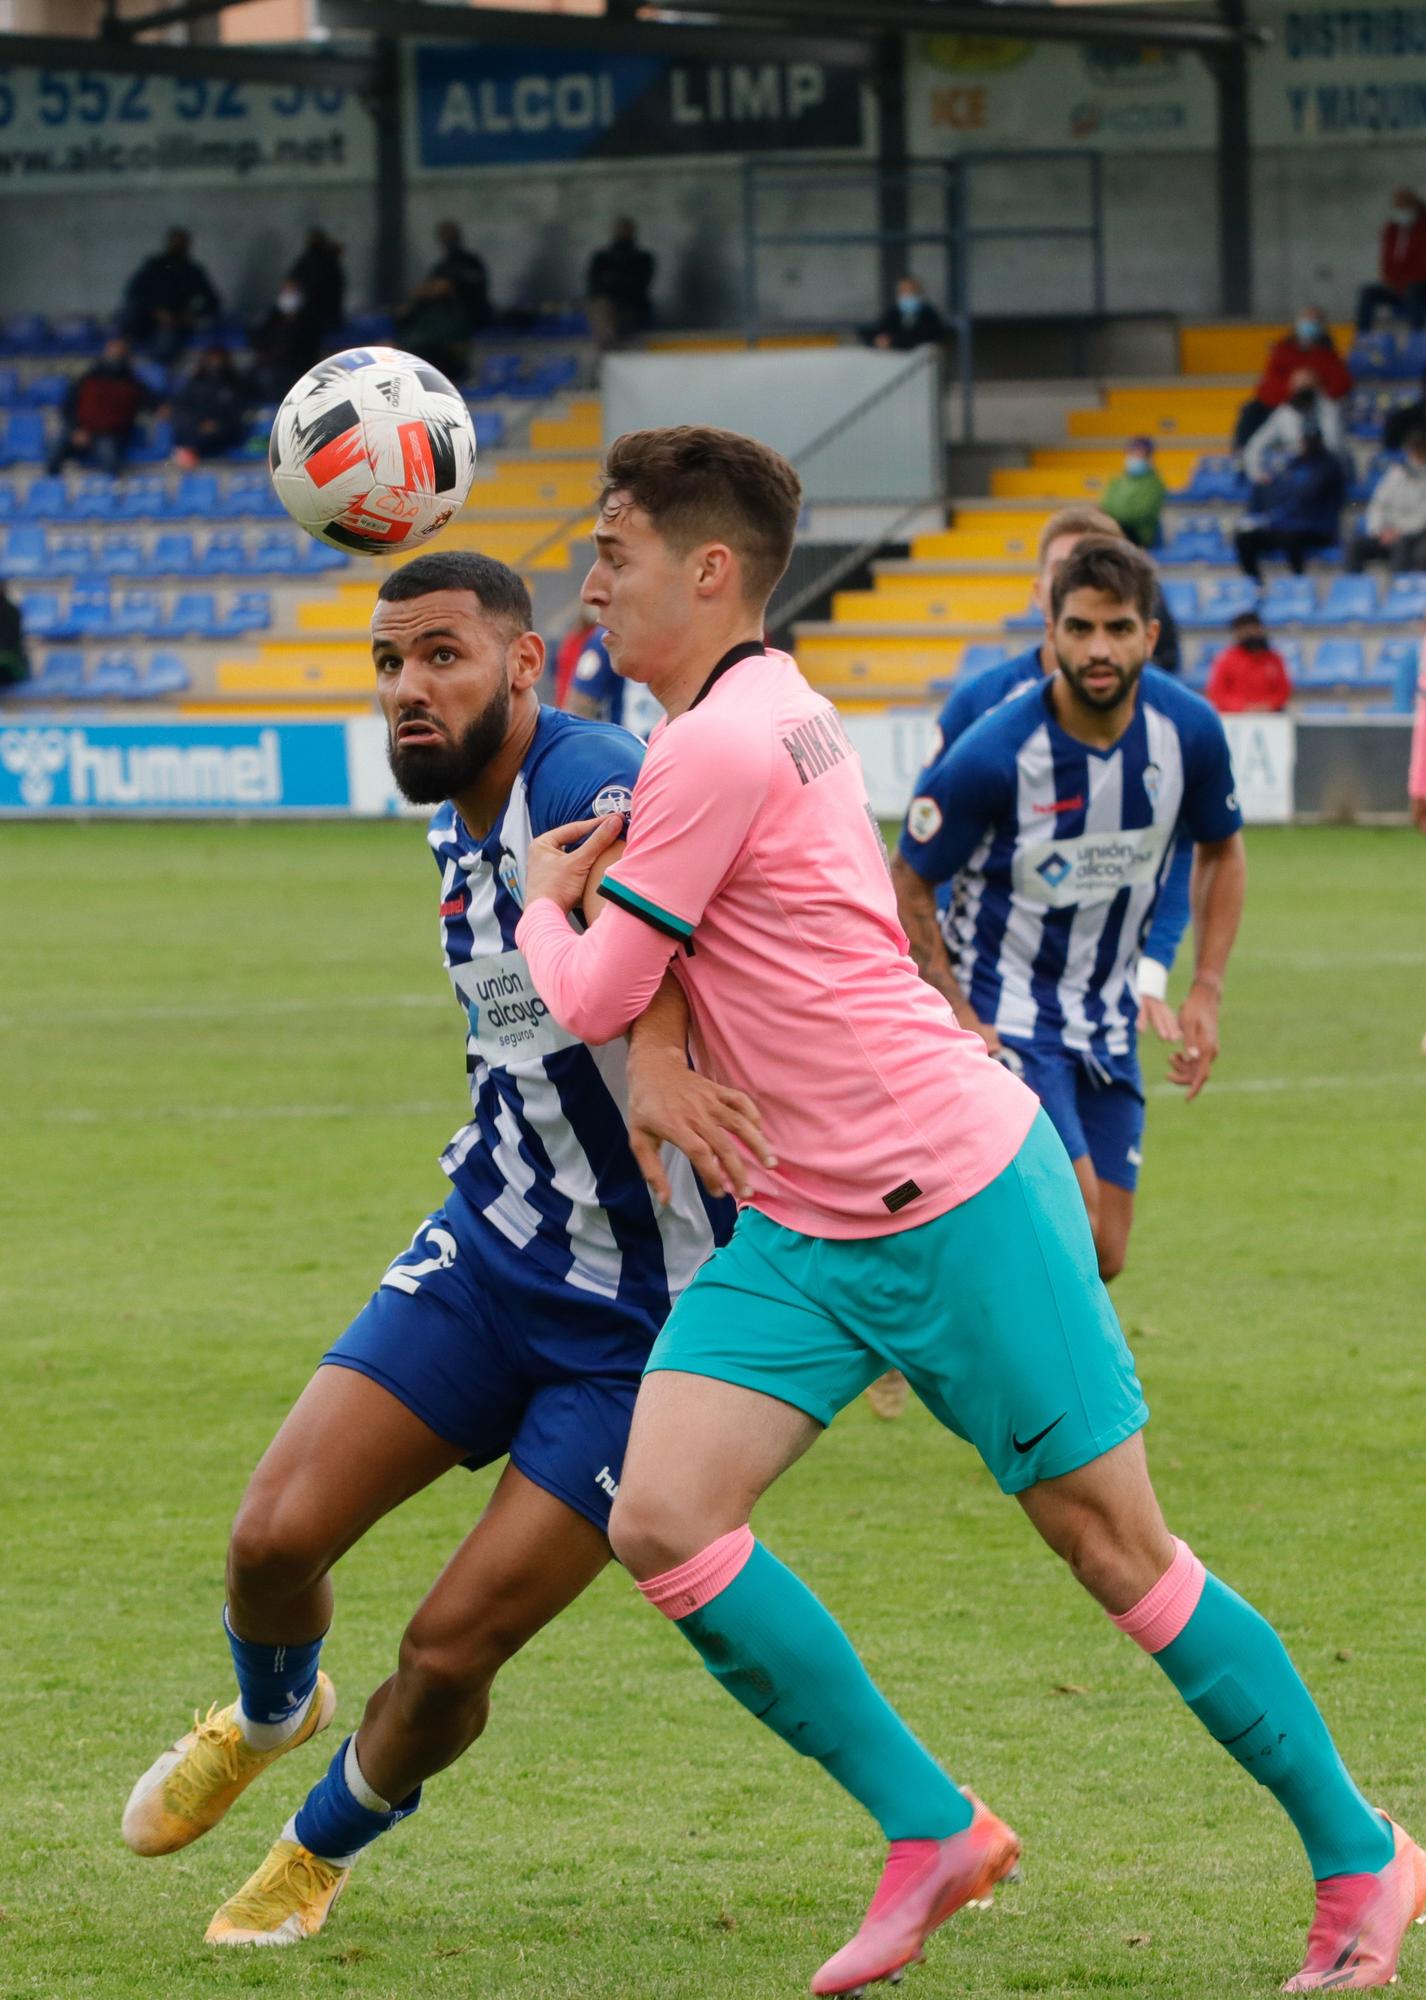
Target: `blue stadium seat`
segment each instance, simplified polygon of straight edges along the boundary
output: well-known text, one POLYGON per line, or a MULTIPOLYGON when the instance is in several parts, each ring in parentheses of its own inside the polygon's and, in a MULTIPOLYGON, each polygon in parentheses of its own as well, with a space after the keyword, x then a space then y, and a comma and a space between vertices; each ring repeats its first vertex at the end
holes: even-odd
POLYGON ((105 328, 91 315, 69 315, 57 319, 51 323, 49 330, 49 344, 54 352, 68 355, 87 356, 97 354, 105 338, 105 328))
POLYGON ((184 591, 177 594, 172 607, 155 628, 155 636, 171 639, 185 638, 212 639, 220 636, 215 597, 211 591, 184 591))
POLYGON ((1216 519, 1203 523, 1191 524, 1179 530, 1170 541, 1154 553, 1161 564, 1187 563, 1223 563, 1233 560, 1232 546, 1216 519))
POLYGON ((1200 458, 1186 487, 1182 489, 1180 497, 1193 500, 1232 501, 1247 499, 1248 483, 1231 458, 1215 456, 1200 458))
MULTIPOLYGON (((347 552, 333 548, 304 534, 299 537, 299 546, 292 552, 292 573, 299 574, 325 573, 349 567, 353 559, 347 552)), ((260 573, 264 563, 255 560, 254 567, 255 573, 260 573)))
POLYGON ((8 522, 22 517, 26 511, 20 490, 16 483, 6 480, 0 480, 0 522, 8 522))
POLYGON ((1394 638, 1383 642, 1375 664, 1374 674, 1383 681, 1389 676, 1393 684, 1395 705, 1399 712, 1411 712, 1414 705, 1415 692, 1420 671, 1421 645, 1414 639, 1394 638))
POLYGON ((23 594, 21 601, 25 629, 30 636, 45 639, 61 639, 73 636, 74 630, 69 610, 57 593, 49 591, 41 592, 30 591, 23 594))
POLYGON ((231 480, 223 491, 219 511, 228 517, 246 519, 269 518, 283 510, 266 474, 243 473, 231 480))
POLYGON ((112 620, 112 609, 107 585, 86 584, 76 586, 71 595, 69 603, 69 617, 71 629, 78 637, 105 639, 115 636, 112 620))
POLYGON ((216 618, 216 635, 226 638, 268 629, 272 619, 272 601, 268 592, 255 590, 244 590, 236 593, 231 606, 216 618))
POLYGON ((1273 636, 1270 642, 1283 660, 1290 677, 1294 682, 1301 678, 1305 670, 1304 655, 1301 641, 1293 637, 1279 637, 1273 636))
POLYGON ((1222 649, 1221 640, 1203 640, 1195 657, 1184 667, 1181 677, 1184 685, 1194 691, 1202 693, 1206 686, 1213 663, 1222 649))
POLYGON ((99 574, 110 577, 121 576, 133 576, 150 573, 150 557, 142 539, 133 535, 124 535, 100 540, 96 552, 95 566, 99 574))
POLYGON ((1362 643, 1355 639, 1328 639, 1318 643, 1312 661, 1301 677, 1301 684, 1307 687, 1361 682, 1365 673, 1365 656, 1362 643))
POLYGON ((1394 332, 1385 330, 1357 335, 1348 357, 1348 365, 1353 376, 1359 381, 1391 379, 1398 373, 1397 342, 1394 332))
POLYGON ((9 412, 5 428, 2 463, 18 464, 43 459, 45 452, 45 419, 42 411, 31 409, 20 409, 9 412))
POLYGON ((92 473, 80 478, 69 492, 64 517, 71 521, 110 521, 118 518, 118 482, 104 474, 92 473))
POLYGON ((1317 611, 1316 589, 1312 579, 1305 576, 1272 576, 1261 599, 1261 613, 1268 625, 1313 619, 1317 611))
POLYGON ((1320 606, 1306 620, 1316 626, 1368 621, 1374 617, 1377 603, 1377 590, 1375 580, 1367 575, 1347 576, 1343 575, 1332 578, 1320 606))
POLYGON ((12 367, 0 367, 0 403, 8 407, 22 401, 22 389, 18 370, 12 367))
POLYGON ((5 352, 16 354, 43 352, 47 350, 50 338, 49 327, 42 316, 30 313, 9 316, 4 322, 0 342, 5 352))
MULTIPOLYGON (((291 535, 280 531, 270 531, 255 538, 246 567, 248 574, 257 575, 277 573, 287 575, 294 574, 303 558, 291 535)), ((321 546, 304 535, 301 540, 313 549, 321 546)))
POLYGON ((505 433, 504 415, 497 411, 474 411, 472 417, 478 451, 497 449, 503 441, 505 433))
POLYGON ((183 473, 180 477, 174 492, 170 511, 175 518, 219 516, 227 512, 221 503, 218 477, 211 471, 194 470, 183 473))
POLYGON ((250 561, 248 546, 242 534, 235 531, 219 531, 209 537, 198 559, 197 567, 200 574, 207 576, 228 575, 239 575, 247 573, 250 561))
POLYGON ((78 578, 91 576, 97 568, 95 545, 87 535, 71 534, 54 534, 47 538, 45 556, 48 570, 52 575, 78 578))
POLYGON ((1403 623, 1419 621, 1426 613, 1426 573, 1409 573, 1391 577, 1379 606, 1374 615, 1376 623, 1403 623))
POLYGON ((47 539, 44 527, 27 521, 14 524, 5 533, 4 571, 12 578, 47 575, 51 573, 46 567, 47 557, 47 539))
POLYGON ((94 698, 127 698, 137 691, 140 681, 140 672, 137 660, 132 654, 110 653, 101 656, 86 680, 85 693, 94 698))
POLYGON ((139 474, 126 479, 119 484, 117 495, 116 518, 126 521, 150 520, 164 517, 170 510, 170 497, 167 482, 161 474, 139 474))
POLYGON ((150 574, 194 575, 199 573, 193 535, 185 531, 164 531, 155 537, 150 556, 150 574))
POLYGON ((49 373, 32 375, 25 386, 25 401, 29 407, 40 410, 60 407, 68 394, 72 378, 66 373, 49 373))
POLYGON ((1355 711, 1354 704, 1346 701, 1330 700, 1325 701, 1313 700, 1306 705, 1303 712, 1313 717, 1324 719, 1343 719, 1352 716, 1355 711))
POLYGON ((168 419, 154 418, 149 421, 146 431, 137 436, 129 454, 131 462, 138 464, 164 463, 172 456, 174 445, 172 425, 168 419))
POLYGON ((158 635, 163 623, 163 610, 160 596, 152 590, 136 591, 131 590, 124 592, 111 603, 110 624, 113 635, 120 638, 150 638, 158 635))
POLYGON ((75 698, 83 691, 83 660, 80 654, 54 652, 41 661, 31 678, 8 689, 8 698, 12 701, 41 703, 75 698))
POLYGON ((1236 576, 1217 580, 1202 594, 1198 616, 1202 620, 1215 623, 1226 623, 1241 612, 1257 608, 1259 588, 1246 576, 1236 576))
POLYGON ((34 479, 30 482, 24 502, 23 511, 27 519, 35 521, 59 521, 70 519, 68 489, 63 477, 45 475, 34 479))
POLYGON ((182 660, 172 653, 155 653, 150 660, 137 692, 147 698, 159 698, 186 692, 191 684, 191 677, 182 660))
POLYGON ((1002 644, 995 642, 975 642, 965 646, 961 659, 958 680, 968 678, 993 668, 1010 656, 1002 644))
POLYGON ((1199 615, 1199 596, 1198 587, 1194 580, 1167 578, 1162 581, 1163 596, 1173 617, 1178 623, 1193 622, 1199 615))
POLYGON ((349 317, 336 337, 339 343, 338 351, 361 346, 395 344, 396 326, 391 314, 382 312, 370 312, 349 317))

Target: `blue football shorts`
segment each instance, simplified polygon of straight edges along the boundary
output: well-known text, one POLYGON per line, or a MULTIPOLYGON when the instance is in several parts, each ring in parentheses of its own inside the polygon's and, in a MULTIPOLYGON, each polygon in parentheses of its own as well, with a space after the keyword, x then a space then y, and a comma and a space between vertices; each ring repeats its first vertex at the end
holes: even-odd
POLYGON ((1088 1156, 1098 1178, 1132 1193, 1136 1189, 1141 1161, 1146 1104, 1136 1055, 1112 1058, 1108 1064, 1061 1046, 1001 1039, 1018 1060, 1020 1074, 1040 1100, 1060 1136, 1072 1162, 1088 1156))
POLYGON ((389 1266, 371 1299, 323 1358, 323 1363, 351 1368, 383 1386, 433 1431, 462 1449, 473 1471, 507 1454, 520 1472, 604 1530, 617 1486, 642 1370, 662 1320, 650 1310, 573 1287, 507 1240, 453 1187, 443 1206, 424 1220, 410 1245, 389 1266))

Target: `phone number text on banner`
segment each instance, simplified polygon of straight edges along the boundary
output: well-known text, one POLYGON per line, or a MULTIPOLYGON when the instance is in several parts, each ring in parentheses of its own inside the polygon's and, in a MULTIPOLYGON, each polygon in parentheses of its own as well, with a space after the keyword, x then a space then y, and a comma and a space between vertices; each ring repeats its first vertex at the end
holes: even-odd
POLYGON ((307 181, 337 182, 369 178, 375 166, 371 116, 351 93, 338 89, 279 86, 213 78, 110 74, 77 70, 0 68, 0 194, 56 192, 81 187, 290 183, 295 173, 307 181))

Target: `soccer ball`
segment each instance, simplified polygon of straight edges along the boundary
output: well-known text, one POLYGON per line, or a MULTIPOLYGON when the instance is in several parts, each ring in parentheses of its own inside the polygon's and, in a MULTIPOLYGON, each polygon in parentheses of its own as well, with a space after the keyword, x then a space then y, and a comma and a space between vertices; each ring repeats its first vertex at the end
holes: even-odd
POLYGON ((312 536, 337 548, 375 556, 413 547, 432 538, 463 505, 475 476, 476 438, 465 400, 442 374, 420 358, 390 347, 352 348, 325 359, 298 380, 279 407, 270 436, 269 465, 274 487, 288 513, 312 536))

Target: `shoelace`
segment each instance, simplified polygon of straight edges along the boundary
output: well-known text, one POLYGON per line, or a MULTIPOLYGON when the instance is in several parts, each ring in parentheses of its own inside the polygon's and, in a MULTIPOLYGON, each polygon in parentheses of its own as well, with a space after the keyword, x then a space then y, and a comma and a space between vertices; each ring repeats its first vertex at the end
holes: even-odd
POLYGON ((215 1702, 204 1718, 194 1713, 195 1742, 168 1780, 167 1791, 170 1802, 181 1811, 193 1808, 207 1798, 216 1782, 228 1783, 238 1778, 243 1739, 229 1718, 227 1710, 220 1710, 215 1702))
POLYGON ((230 1919, 242 1914, 258 1919, 251 1928, 270 1927, 274 1900, 279 1899, 283 1915, 319 1899, 331 1885, 332 1876, 340 1873, 299 1846, 294 1846, 279 1858, 270 1857, 251 1884, 232 1899, 226 1908, 230 1919))

